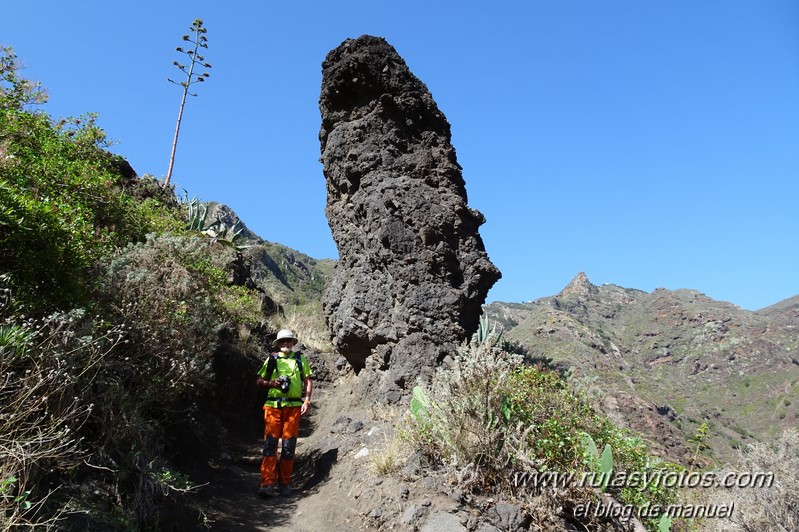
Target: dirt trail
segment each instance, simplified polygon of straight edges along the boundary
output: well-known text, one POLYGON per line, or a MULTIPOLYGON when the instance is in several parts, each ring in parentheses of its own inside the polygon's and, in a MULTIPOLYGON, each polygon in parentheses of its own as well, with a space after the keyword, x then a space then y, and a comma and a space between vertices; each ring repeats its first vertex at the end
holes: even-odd
POLYGON ((207 485, 201 488, 193 498, 207 517, 207 531, 280 531, 303 532, 334 530, 341 532, 371 529, 362 520, 351 501, 352 485, 368 465, 366 461, 354 459, 352 450, 359 446, 365 431, 361 430, 359 434, 335 434, 330 431, 335 422, 345 416, 355 419, 368 417, 368 413, 349 408, 347 386, 324 384, 315 389, 312 412, 302 419, 292 486, 294 490, 293 496, 264 499, 255 496, 259 480, 262 440, 242 441, 233 442, 228 456, 207 467, 199 476, 207 485))

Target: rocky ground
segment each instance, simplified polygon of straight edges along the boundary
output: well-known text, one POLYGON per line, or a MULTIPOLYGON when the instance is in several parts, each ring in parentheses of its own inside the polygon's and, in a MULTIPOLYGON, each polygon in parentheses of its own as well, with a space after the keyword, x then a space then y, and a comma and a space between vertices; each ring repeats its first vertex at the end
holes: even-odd
MULTIPOLYGON (((197 526, 198 530, 227 531, 253 531, 264 530, 306 532, 323 530, 350 531, 382 530, 467 531, 529 530, 530 519, 518 505, 489 498, 479 498, 461 491, 455 478, 448 478, 426 467, 420 454, 398 446, 394 436, 409 409, 408 402, 397 405, 365 404, 356 394, 358 377, 340 360, 337 365, 332 354, 308 356, 317 373, 312 411, 302 422, 293 485, 295 491, 292 497, 257 498, 262 440, 256 437, 232 440, 227 450, 216 459, 203 466, 194 480, 205 484, 191 497, 205 516, 205 524, 197 526)), ((550 525, 539 530, 571 530, 570 526, 553 517, 550 525)), ((178 528, 186 530, 184 519, 178 528)))

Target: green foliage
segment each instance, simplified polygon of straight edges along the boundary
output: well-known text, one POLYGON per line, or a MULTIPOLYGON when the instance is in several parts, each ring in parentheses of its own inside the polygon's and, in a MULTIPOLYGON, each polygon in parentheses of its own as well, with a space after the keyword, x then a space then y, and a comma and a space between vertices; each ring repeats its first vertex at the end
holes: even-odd
POLYGON ((612 449, 610 444, 605 444, 602 455, 601 454, 599 465, 599 471, 602 475, 604 479, 608 479, 608 480, 603 480, 602 489, 606 489, 608 481, 613 470, 613 462, 612 449))
POLYGON ((257 293, 249 288, 234 285, 221 287, 217 291, 215 297, 220 306, 221 310, 227 315, 232 322, 252 325, 256 325, 263 320, 263 316, 261 312, 260 301, 257 293))
POLYGON ((251 246, 245 243, 246 240, 242 234, 242 228, 236 229, 229 227, 219 220, 203 232, 209 238, 211 243, 224 245, 240 251, 251 246))
POLYGON ((35 333, 26 328, 11 322, 10 324, 0 324, 0 357, 11 359, 25 356, 30 350, 32 342, 35 336, 35 333))
POLYGON ((195 487, 187 475, 178 471, 173 470, 167 467, 162 467, 162 468, 154 472, 154 477, 157 483, 167 490, 182 491, 187 491, 191 490, 195 487))
POLYGON ((187 218, 170 188, 161 186, 151 175, 138 180, 124 160, 107 152, 108 141, 93 115, 55 122, 44 113, 27 111, 27 107, 45 100, 38 86, 18 77, 18 63, 9 48, 0 51, 0 376, 0 529, 53 527, 67 507, 104 529, 155 529, 163 501, 191 489, 186 476, 172 467, 165 457, 175 436, 211 440, 222 434, 215 415, 196 415, 202 401, 205 414, 222 401, 236 402, 236 391, 216 389, 215 372, 222 357, 235 357, 235 364, 245 368, 257 339, 240 339, 263 320, 259 292, 232 284, 232 270, 240 267, 238 232, 219 224, 203 228, 204 235, 186 233, 187 218), (97 509, 94 496, 81 500, 84 487, 73 483, 77 476, 107 490, 107 500, 124 503, 120 512, 97 509), (44 477, 60 482, 55 494, 44 481, 44 477))
POLYGON ((599 474, 599 485, 604 492, 610 482, 613 471, 613 459, 612 448, 610 444, 605 444, 602 454, 600 455, 596 444, 590 434, 586 433, 583 436, 583 446, 585 450, 588 464, 592 472, 599 474))
POLYGON ((225 223, 221 221, 218 215, 211 221, 208 220, 209 212, 208 204, 202 202, 195 197, 190 200, 184 198, 183 202, 186 206, 187 210, 188 223, 187 230, 198 232, 203 234, 208 238, 211 243, 224 245, 235 249, 239 251, 249 248, 251 246, 245 243, 246 239, 242 234, 243 228, 228 227, 225 223))
POLYGON ((207 219, 209 212, 208 205, 195 196, 189 200, 185 196, 183 201, 186 206, 188 221, 188 230, 191 231, 202 232, 208 228, 207 219))
POLYGON ((480 318, 478 328, 474 336, 474 341, 478 344, 482 344, 490 341, 496 345, 502 345, 502 331, 501 326, 498 331, 496 323, 492 324, 487 314, 483 314, 480 318))
POLYGON ((10 477, 0 480, 0 500, 4 500, 2 506, 6 506, 9 502, 13 501, 13 503, 19 505, 22 510, 27 510, 31 508, 32 504, 29 500, 27 500, 31 493, 31 490, 27 490, 18 495, 12 495, 15 490, 15 485, 18 480, 15 476, 10 476, 10 477))
POLYGON ((199 237, 174 235, 148 235, 146 242, 131 245, 102 262, 97 289, 103 305, 115 314, 115 320, 131 325, 130 334, 136 349, 131 352, 130 365, 142 387, 141 401, 156 401, 163 403, 196 386, 210 375, 210 358, 218 345, 220 332, 236 323, 257 323, 260 317, 257 295, 243 287, 229 287, 226 270, 235 259, 235 253, 228 248, 209 245, 199 237))
POLYGON ((412 391, 412 397, 410 406, 412 414, 418 423, 424 423, 429 419, 430 415, 428 412, 431 406, 430 399, 422 386, 415 386, 412 391))
POLYGON ((21 103, 41 99, 32 94, 21 96, 33 86, 16 76, 16 71, 7 69, 15 60, 7 55, 0 56, 0 65, 4 65, 3 78, 8 86, 2 94, 5 102, 0 107, 0 271, 9 275, 18 303, 42 314, 53 307, 62 308, 82 303, 90 274, 89 268, 101 257, 118 247, 143 238, 150 231, 178 227, 179 218, 174 212, 155 201, 140 202, 124 192, 130 180, 120 173, 121 159, 105 151, 108 144, 105 133, 97 127, 94 114, 53 123, 46 114, 26 112, 21 103))
POLYGON ((34 83, 19 76, 18 71, 22 68, 18 59, 12 48, 7 46, 0 46, 0 111, 11 110, 21 111, 28 106, 42 104, 48 99, 40 83, 34 83))
MULTIPOLYGON (((0 314, 10 314, 0 325, 0 373, 5 377, 0 392, 0 474, 0 479, 16 478, 15 484, 5 483, 0 498, 0 523, 29 524, 26 509, 40 507, 53 497, 37 489, 44 473, 52 470, 66 479, 88 453, 83 443, 87 441, 96 454, 90 460, 100 468, 114 471, 114 483, 130 496, 125 509, 141 528, 151 527, 158 521, 158 508, 163 500, 190 489, 184 476, 170 467, 164 458, 165 427, 191 420, 182 430, 207 435, 207 428, 193 426, 197 401, 213 393, 214 361, 223 331, 260 318, 258 296, 244 287, 229 286, 226 270, 236 254, 228 248, 210 245, 202 238, 176 235, 150 236, 145 242, 131 245, 100 261, 96 274, 96 309, 106 318, 91 317, 83 310, 54 314, 42 320, 24 319, 11 311, 15 305, 3 297, 0 314)), ((54 502, 52 507, 36 514, 53 520, 61 508, 54 502)))
POLYGON ((698 460, 700 453, 708 447, 707 442, 709 435, 709 426, 707 422, 703 422, 698 428, 695 434, 689 439, 689 443, 695 448, 691 458, 691 466, 692 468, 699 464, 698 460))

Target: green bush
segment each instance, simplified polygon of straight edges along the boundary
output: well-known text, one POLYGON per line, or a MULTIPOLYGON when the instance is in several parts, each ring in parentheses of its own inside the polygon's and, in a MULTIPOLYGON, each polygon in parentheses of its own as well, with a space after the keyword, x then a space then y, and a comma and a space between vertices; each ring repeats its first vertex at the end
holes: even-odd
POLYGON ((168 427, 179 425, 189 438, 206 437, 209 441, 222 433, 211 414, 197 415, 201 398, 217 394, 214 364, 221 343, 234 340, 235 326, 259 319, 258 295, 245 288, 229 286, 227 271, 236 254, 230 247, 210 244, 202 237, 151 234, 145 242, 133 244, 100 262, 94 294, 101 317, 79 309, 41 319, 25 319, 10 311, 14 306, 6 286, 0 286, 0 325, 0 373, 4 377, 0 397, 0 529, 26 524, 40 526, 53 522, 67 506, 78 512, 89 510, 71 496, 81 487, 68 481, 86 460, 99 470, 114 471, 113 489, 123 504, 127 518, 143 529, 157 524, 163 501, 180 496, 189 486, 167 460, 168 427), (60 489, 55 493, 41 492, 44 475, 59 479, 60 489))
MULTIPOLYGON (((602 463, 602 471, 609 470, 611 453, 613 472, 648 473, 679 468, 673 464, 663 463, 651 456, 645 443, 637 436, 614 426, 609 420, 594 409, 586 396, 571 389, 558 372, 523 364, 521 356, 509 353, 499 347, 500 336, 484 331, 480 336, 461 347, 452 368, 438 371, 428 389, 416 387, 411 405, 412 425, 408 435, 413 443, 451 476, 461 479, 467 488, 480 493, 503 493, 524 499, 526 495, 517 488, 517 476, 533 472, 574 472, 576 481, 564 488, 558 497, 598 497, 599 490, 583 490, 577 481, 583 473, 597 472, 599 457, 592 454, 584 443, 589 439, 607 455, 602 463)), ((648 503, 665 506, 675 499, 676 489, 650 485, 647 490, 605 483, 608 493, 622 503, 642 506, 648 503)), ((570 504, 562 500, 556 506, 568 508, 570 504)))
MULTIPOLYGON (((231 270, 241 258, 221 227, 216 235, 188 235, 185 215, 173 193, 150 176, 138 179, 122 159, 108 153, 105 133, 96 126, 94 116, 58 121, 28 107, 45 101, 39 87, 19 77, 16 58, 8 47, 0 51, 0 376, 0 529, 35 528, 84 529, 90 522, 95 529, 155 529, 164 503, 191 488, 187 477, 170 463, 169 445, 178 438, 216 442, 223 434, 219 417, 221 399, 236 394, 217 386, 214 364, 227 355, 221 366, 245 367, 250 361, 247 349, 257 349, 257 338, 239 342, 238 331, 261 323, 260 294, 247 288, 231 285, 231 270), (74 524, 63 521, 68 515, 79 516, 74 524)), ((202 442, 191 451, 199 455, 202 442)))
POLYGON ((140 201, 125 192, 135 177, 124 175, 122 159, 105 151, 108 144, 105 133, 97 127, 94 115, 54 122, 46 113, 25 110, 25 104, 39 102, 34 85, 18 76, 16 60, 12 50, 5 48, 0 52, 0 148, 0 272, 9 275, 19 304, 44 313, 53 308, 66 308, 75 303, 83 303, 88 270, 100 257, 129 242, 142 240, 147 233, 157 230, 177 229, 182 226, 182 215, 158 198, 140 201))
POLYGON ((75 120, 73 128, 58 128, 45 115, 0 110, 0 134, 4 143, 6 156, 0 164, 0 200, 4 206, 0 213, 0 247, 6 252, 0 260, 0 270, 10 274, 19 298, 30 305, 41 307, 47 304, 64 307, 79 301, 86 283, 88 268, 109 252, 132 241, 140 241, 152 230, 178 229, 181 225, 180 215, 153 199, 142 203, 124 192, 125 178, 119 173, 116 158, 102 150, 104 135, 94 124, 93 118, 75 120))

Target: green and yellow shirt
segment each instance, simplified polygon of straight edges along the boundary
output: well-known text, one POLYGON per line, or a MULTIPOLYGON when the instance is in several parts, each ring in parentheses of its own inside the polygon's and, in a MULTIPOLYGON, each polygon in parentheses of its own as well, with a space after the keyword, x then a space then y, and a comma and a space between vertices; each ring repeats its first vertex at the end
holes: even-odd
POLYGON ((285 394, 278 388, 269 388, 265 406, 275 407, 302 406, 303 378, 312 377, 313 374, 307 359, 302 353, 294 352, 286 354, 280 352, 271 354, 256 375, 266 380, 275 380, 287 374, 290 378, 289 390, 285 394), (270 359, 275 361, 270 364, 270 359))

